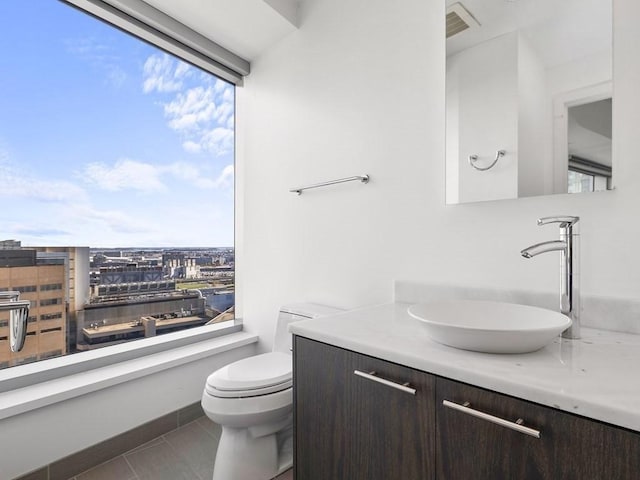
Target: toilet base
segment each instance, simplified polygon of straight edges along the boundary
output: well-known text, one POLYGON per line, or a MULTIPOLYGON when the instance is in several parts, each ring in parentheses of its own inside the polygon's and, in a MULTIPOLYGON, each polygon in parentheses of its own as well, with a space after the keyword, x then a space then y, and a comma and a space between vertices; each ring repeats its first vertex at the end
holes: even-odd
POLYGON ((217 450, 214 469, 213 480, 270 480, 292 466, 292 446, 291 426, 279 432, 255 438, 247 428, 240 429, 223 426, 223 430, 217 450))

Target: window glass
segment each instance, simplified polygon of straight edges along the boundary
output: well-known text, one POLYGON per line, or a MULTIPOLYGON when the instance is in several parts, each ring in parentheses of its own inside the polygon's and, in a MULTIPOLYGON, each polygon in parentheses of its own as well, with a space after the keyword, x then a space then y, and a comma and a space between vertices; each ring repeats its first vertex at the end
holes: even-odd
POLYGON ((568 193, 572 193, 593 192, 594 190, 594 177, 595 176, 575 171, 569 170, 568 173, 568 193))
POLYGON ((8 367, 234 318, 234 165, 235 92, 234 86, 61 2, 46 0, 1 0, 0 11, 0 200, 4 205, 0 246, 0 291, 16 290, 31 303, 25 346, 21 352, 10 353, 7 340, 9 312, 0 312, 0 369, 8 367))

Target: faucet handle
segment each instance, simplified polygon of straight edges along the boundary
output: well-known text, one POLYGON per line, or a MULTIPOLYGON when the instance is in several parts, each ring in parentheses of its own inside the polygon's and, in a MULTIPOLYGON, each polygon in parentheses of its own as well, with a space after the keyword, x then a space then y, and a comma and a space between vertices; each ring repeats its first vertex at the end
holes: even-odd
POLYGON ((540 226, 545 225, 551 223, 560 223, 560 228, 569 229, 575 225, 579 221, 580 217, 576 216, 551 216, 547 217, 542 217, 537 220, 537 224, 540 226))

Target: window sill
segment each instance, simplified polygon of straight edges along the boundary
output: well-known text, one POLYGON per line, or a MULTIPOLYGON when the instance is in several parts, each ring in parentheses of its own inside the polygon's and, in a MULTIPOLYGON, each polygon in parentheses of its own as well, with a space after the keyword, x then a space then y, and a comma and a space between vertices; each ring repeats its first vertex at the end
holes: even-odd
MULTIPOLYGON (((186 335, 188 331, 181 332, 168 339, 152 338, 106 348, 110 352, 91 351, 40 362, 48 365, 30 373, 41 377, 50 373, 55 379, 45 379, 37 383, 12 389, 6 389, 0 396, 0 420, 72 398, 129 381, 167 369, 195 361, 242 346, 257 342, 258 336, 241 331, 204 339, 198 338, 212 333, 230 330, 217 328, 203 332, 201 328, 197 335, 186 335), (70 369, 84 371, 68 374, 60 374, 70 369), (86 368, 97 363, 98 367, 86 368)), ((16 370, 34 370, 39 364, 29 364, 23 366, 10 368, 11 375, 0 375, 0 383, 4 387, 13 380, 21 373, 16 370)))
POLYGON ((0 370, 0 393, 6 392, 102 367, 183 346, 213 338, 219 337, 242 331, 242 323, 239 319, 226 322, 192 329, 188 329, 159 336, 131 341, 93 350, 75 353, 68 355, 12 367, 0 370))

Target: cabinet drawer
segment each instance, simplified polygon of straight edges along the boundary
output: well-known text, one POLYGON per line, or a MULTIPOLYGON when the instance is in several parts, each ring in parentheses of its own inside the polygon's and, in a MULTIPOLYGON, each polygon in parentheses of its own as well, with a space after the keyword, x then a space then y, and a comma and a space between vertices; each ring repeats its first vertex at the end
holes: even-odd
POLYGON ((434 458, 435 428, 435 380, 433 376, 416 370, 296 336, 294 343, 294 431, 296 442, 294 464, 297 479, 320 480, 433 479, 435 471, 434 458))
POLYGON ((454 480, 465 479, 534 479, 619 480, 640 478, 640 437, 637 433, 483 389, 440 378, 436 379, 437 454, 437 478, 454 480))

